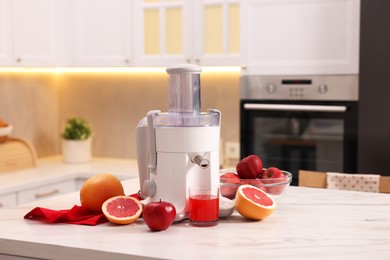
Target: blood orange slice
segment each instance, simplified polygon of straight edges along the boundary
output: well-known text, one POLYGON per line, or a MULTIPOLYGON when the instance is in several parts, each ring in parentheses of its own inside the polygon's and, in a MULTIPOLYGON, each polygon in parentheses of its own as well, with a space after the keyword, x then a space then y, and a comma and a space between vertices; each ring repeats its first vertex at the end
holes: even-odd
POLYGON ((239 214, 246 218, 254 220, 260 220, 265 218, 272 214, 276 207, 275 201, 270 197, 262 190, 258 188, 251 185, 241 185, 238 189, 236 194, 235 207, 239 214))
POLYGON ((132 197, 124 196, 115 196, 105 201, 102 206, 102 210, 107 219, 111 222, 117 224, 130 224, 138 219, 142 212, 142 204, 136 199, 132 197))

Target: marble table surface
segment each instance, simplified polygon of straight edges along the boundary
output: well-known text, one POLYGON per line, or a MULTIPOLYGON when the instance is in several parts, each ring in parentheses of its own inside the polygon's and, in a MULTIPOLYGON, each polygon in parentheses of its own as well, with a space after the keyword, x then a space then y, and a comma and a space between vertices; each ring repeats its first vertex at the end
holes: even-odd
MULTIPOLYGON (((263 221, 248 221, 236 213, 226 219, 221 219, 218 225, 213 227, 193 227, 186 221, 174 224, 167 230, 160 232, 151 232, 140 218, 131 225, 119 226, 108 223, 95 226, 87 226, 64 224, 46 224, 38 221, 23 219, 24 214, 36 206, 58 209, 65 209, 79 203, 77 192, 13 208, 0 210, 0 258, 13 256, 50 259, 204 259, 390 259, 390 195, 386 194, 343 191, 298 187, 289 187, 274 213, 263 221)), ((138 190, 138 178, 123 181, 126 193, 130 194, 138 190)))

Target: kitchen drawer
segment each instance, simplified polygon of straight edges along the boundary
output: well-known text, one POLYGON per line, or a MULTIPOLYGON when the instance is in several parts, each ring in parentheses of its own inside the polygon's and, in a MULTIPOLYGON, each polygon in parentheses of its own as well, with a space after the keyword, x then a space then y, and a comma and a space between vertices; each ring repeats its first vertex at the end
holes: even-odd
POLYGON ((73 179, 71 180, 64 181, 60 182, 57 182, 40 186, 36 186, 36 187, 24 190, 18 192, 18 204, 22 204, 42 199, 44 199, 62 194, 70 193, 75 191, 75 180, 73 179))
POLYGON ((12 207, 17 205, 17 193, 15 192, 13 193, 9 193, 0 195, 0 208, 12 207))
POLYGON ((75 180, 75 187, 76 191, 79 191, 80 190, 82 186, 88 178, 89 177, 77 177, 75 180))

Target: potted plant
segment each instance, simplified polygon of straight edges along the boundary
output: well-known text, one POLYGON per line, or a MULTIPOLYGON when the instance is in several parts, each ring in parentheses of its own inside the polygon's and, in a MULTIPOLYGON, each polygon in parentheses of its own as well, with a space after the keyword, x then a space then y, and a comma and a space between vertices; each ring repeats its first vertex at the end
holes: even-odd
POLYGON ((63 130, 61 134, 62 140, 62 148, 63 158, 64 162, 69 163, 75 163, 86 162, 91 159, 91 146, 92 128, 87 121, 81 118, 73 117, 69 117, 66 122, 63 130))

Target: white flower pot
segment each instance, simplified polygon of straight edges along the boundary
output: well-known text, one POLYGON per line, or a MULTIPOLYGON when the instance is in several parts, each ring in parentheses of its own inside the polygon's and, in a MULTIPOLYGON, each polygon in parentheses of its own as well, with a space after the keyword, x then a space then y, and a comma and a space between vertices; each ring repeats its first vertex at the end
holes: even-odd
POLYGON ((66 163, 78 163, 87 162, 91 160, 91 138, 89 138, 85 140, 62 140, 62 147, 63 161, 66 163))

